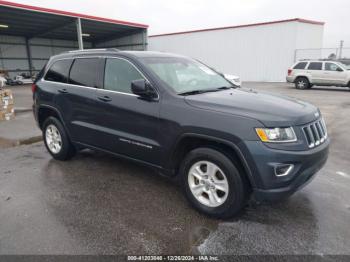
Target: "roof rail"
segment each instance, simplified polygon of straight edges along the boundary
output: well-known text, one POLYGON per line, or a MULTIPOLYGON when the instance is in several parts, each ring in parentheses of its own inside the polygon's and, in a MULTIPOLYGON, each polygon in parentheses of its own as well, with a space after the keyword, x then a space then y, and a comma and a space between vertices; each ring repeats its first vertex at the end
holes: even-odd
POLYGON ((336 61, 337 59, 330 58, 326 58, 314 59, 310 59, 306 58, 308 59, 300 59, 297 61, 336 61))
POLYGON ((119 49, 113 48, 101 48, 99 49, 90 49, 74 50, 68 51, 68 53, 73 53, 88 52, 103 51, 120 51, 119 49))

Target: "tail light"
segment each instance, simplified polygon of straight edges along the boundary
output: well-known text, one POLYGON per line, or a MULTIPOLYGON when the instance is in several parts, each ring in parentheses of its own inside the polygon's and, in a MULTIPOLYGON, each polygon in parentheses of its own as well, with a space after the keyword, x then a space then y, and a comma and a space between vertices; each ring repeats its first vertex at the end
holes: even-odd
POLYGON ((290 76, 292 72, 292 69, 288 69, 288 76, 290 76))
POLYGON ((36 91, 37 87, 35 83, 33 83, 31 87, 33 95, 36 91))

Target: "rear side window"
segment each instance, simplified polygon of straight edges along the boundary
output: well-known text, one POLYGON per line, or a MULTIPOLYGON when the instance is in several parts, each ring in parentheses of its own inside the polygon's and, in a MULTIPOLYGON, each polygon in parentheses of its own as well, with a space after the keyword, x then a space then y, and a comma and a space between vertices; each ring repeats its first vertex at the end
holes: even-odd
POLYGON ((50 81, 56 82, 67 83, 68 79, 69 70, 72 63, 72 60, 66 59, 68 60, 60 60, 53 63, 53 64, 48 71, 45 76, 45 80, 50 81))
POLYGON ((295 65, 293 69, 305 69, 305 68, 307 64, 307 62, 299 62, 299 63, 295 65))
POLYGON ((310 62, 309 66, 308 67, 309 70, 322 70, 322 63, 320 62, 310 62))
POLYGON ((83 58, 79 59, 75 59, 71 69, 69 79, 69 83, 77 85, 85 86, 90 87, 96 87, 97 85, 97 81, 96 77, 98 69, 98 58, 83 58))
POLYGON ((34 83, 35 83, 41 79, 44 75, 46 66, 47 66, 47 63, 45 63, 45 64, 41 70, 39 71, 35 77, 34 83))
POLYGON ((105 74, 104 85, 104 89, 109 90, 126 93, 131 93, 131 81, 136 80, 143 79, 143 77, 139 71, 129 62, 122 59, 112 58, 106 60, 105 74))

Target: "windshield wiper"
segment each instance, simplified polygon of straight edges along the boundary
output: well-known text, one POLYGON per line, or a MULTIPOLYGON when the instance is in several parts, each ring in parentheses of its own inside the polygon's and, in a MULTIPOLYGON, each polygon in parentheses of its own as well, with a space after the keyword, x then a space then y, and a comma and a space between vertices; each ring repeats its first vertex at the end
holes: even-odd
POLYGON ((178 94, 181 95, 192 95, 205 93, 210 92, 218 92, 216 91, 231 89, 232 87, 223 86, 223 87, 216 88, 214 89, 210 89, 196 90, 188 91, 180 93, 178 94))
POLYGON ((193 91, 188 91, 180 93, 178 94, 181 95, 192 95, 204 93, 213 91, 211 90, 191 90, 193 91))
POLYGON ((235 87, 231 86, 233 87, 226 86, 222 86, 224 87, 218 87, 217 90, 225 90, 230 89, 235 87))

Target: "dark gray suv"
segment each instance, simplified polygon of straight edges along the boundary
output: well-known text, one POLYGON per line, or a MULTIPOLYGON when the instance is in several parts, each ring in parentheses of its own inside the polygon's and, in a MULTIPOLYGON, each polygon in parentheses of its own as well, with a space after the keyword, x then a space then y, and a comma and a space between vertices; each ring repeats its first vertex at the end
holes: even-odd
POLYGON ((180 182, 189 201, 198 210, 211 216, 223 218, 235 215, 243 208, 251 195, 260 201, 285 198, 307 183, 326 162, 329 144, 326 127, 320 112, 315 106, 298 100, 237 88, 220 74, 204 64, 186 57, 156 52, 120 51, 113 49, 101 49, 69 52, 52 57, 33 84, 34 114, 40 128, 48 151, 57 160, 68 160, 78 151, 87 148, 103 151, 150 166, 167 176, 174 177, 180 182))

